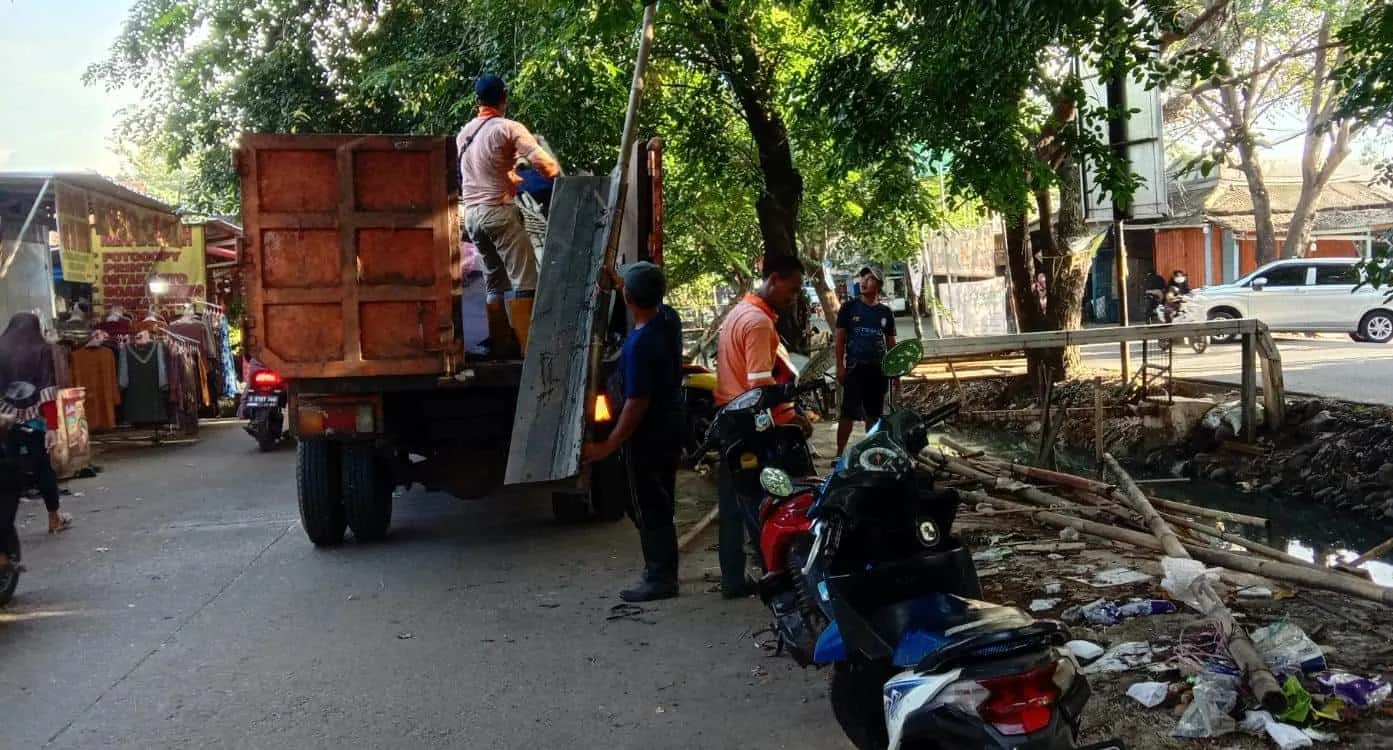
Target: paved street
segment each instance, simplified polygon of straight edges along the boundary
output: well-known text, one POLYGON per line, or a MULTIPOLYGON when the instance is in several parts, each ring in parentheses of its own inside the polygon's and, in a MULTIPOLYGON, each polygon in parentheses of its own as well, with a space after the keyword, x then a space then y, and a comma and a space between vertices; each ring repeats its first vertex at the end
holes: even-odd
MULTIPOLYGON (((1381 345, 1355 343, 1343 335, 1325 334, 1313 339, 1297 335, 1275 334, 1282 358, 1285 384, 1289 392, 1312 394, 1366 403, 1393 404, 1393 344, 1381 345)), ((1213 345, 1202 355, 1197 355, 1187 346, 1178 347, 1174 359, 1175 372, 1179 376, 1239 384, 1241 376, 1240 347, 1235 345, 1213 345)), ((1119 369, 1119 345, 1108 344, 1084 347, 1085 361, 1094 368, 1119 369)), ((899 316, 896 325, 901 338, 913 335, 912 319, 899 316)), ((1131 345, 1131 356, 1135 367, 1140 365, 1142 344, 1136 342, 1131 345)), ((1153 342, 1148 356, 1164 358, 1153 342)))
POLYGON ((0 741, 5 748, 432 748, 847 748, 825 702, 825 675, 761 655, 747 635, 765 621, 758 602, 723 603, 699 581, 702 566, 715 564, 711 552, 685 562, 683 598, 649 607, 641 620, 606 621, 617 591, 638 569, 637 541, 629 523, 568 528, 551 522, 547 498, 517 496, 470 503, 414 491, 399 503, 392 539, 380 545, 316 551, 297 528, 291 450, 263 456, 235 425, 206 427, 199 445, 132 449, 106 458, 100 477, 67 483, 80 497, 64 498, 77 528, 56 538, 43 533, 42 503, 26 503, 21 511, 27 573, 14 603, 0 612, 0 692, 6 706, 0 741))
MULTIPOLYGON (((1276 340, 1283 364, 1284 381, 1288 392, 1310 394, 1366 403, 1393 404, 1393 345, 1360 344, 1343 337, 1324 335, 1317 339, 1277 334, 1276 340)), ((1211 345, 1205 354, 1197 355, 1187 346, 1177 347, 1173 362, 1176 375, 1239 384, 1241 377, 1241 346, 1235 345, 1211 345)), ((1119 368, 1120 353, 1118 345, 1085 346, 1085 359, 1091 366, 1119 368)), ((1142 346, 1136 342, 1131 349, 1133 367, 1139 366, 1142 346)), ((1152 344, 1149 357, 1161 356, 1160 363, 1166 361, 1152 344)))

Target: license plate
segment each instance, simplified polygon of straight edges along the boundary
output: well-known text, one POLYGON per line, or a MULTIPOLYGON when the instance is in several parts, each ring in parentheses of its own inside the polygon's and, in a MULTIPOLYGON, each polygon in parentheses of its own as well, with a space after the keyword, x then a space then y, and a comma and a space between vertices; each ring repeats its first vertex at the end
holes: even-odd
POLYGON ((1111 739, 1102 742, 1089 745, 1078 748, 1078 750, 1127 750, 1124 744, 1121 740, 1115 739, 1111 739))
POLYGON ((270 407, 275 407, 278 403, 278 398, 275 396, 251 396, 248 400, 248 406, 253 407, 265 406, 270 407))

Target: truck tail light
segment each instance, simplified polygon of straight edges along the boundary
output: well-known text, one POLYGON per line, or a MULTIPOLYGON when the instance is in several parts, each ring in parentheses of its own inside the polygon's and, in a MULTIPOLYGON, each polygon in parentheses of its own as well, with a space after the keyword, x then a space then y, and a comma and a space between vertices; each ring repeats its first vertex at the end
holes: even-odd
POLYGON ((380 427, 378 423, 378 403, 374 401, 326 399, 299 403, 296 410, 297 414, 298 435, 302 437, 333 436, 368 436, 377 434, 380 427))
POLYGON ((607 423, 613 419, 608 398, 604 393, 596 394, 594 406, 594 422, 599 423, 607 423))

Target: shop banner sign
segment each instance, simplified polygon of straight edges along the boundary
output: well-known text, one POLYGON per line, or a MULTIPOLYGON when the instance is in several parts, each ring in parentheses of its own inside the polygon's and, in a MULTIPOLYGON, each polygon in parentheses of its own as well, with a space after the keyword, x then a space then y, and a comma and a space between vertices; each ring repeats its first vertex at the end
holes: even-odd
POLYGON ((94 305, 104 311, 118 305, 134 314, 142 315, 150 311, 152 306, 176 306, 190 300, 207 298, 204 227, 184 225, 176 216, 94 196, 92 200, 96 222, 92 232, 100 266, 100 279, 94 290, 94 305))
POLYGON ((99 275, 98 260, 92 249, 92 233, 90 224, 89 197, 86 190, 59 182, 55 189, 57 203, 56 210, 58 224, 60 260, 63 281, 94 285, 99 275))

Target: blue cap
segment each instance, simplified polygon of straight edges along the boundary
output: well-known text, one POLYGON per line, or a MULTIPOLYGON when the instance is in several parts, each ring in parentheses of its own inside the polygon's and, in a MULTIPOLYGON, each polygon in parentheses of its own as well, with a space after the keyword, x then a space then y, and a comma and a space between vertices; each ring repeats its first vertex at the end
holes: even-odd
POLYGON ((507 86, 501 77, 494 75, 485 75, 478 78, 475 85, 475 93, 480 102, 486 105, 497 105, 507 96, 507 86))

